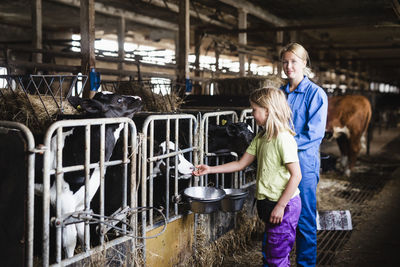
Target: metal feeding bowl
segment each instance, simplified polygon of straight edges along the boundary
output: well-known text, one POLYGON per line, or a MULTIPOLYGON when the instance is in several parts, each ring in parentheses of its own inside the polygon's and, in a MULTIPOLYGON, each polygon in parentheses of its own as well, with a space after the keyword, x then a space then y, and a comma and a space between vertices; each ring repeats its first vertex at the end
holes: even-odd
POLYGON ((225 191, 214 187, 205 187, 199 186, 197 187, 189 187, 184 190, 184 194, 187 198, 190 205, 191 210, 196 213, 200 213, 204 214, 211 213, 219 209, 220 205, 221 199, 223 199, 225 195, 225 191))
POLYGON ((222 199, 221 204, 221 209, 226 212, 233 212, 240 211, 242 208, 244 204, 245 199, 248 194, 248 192, 242 189, 223 189, 226 193, 224 198, 222 199))

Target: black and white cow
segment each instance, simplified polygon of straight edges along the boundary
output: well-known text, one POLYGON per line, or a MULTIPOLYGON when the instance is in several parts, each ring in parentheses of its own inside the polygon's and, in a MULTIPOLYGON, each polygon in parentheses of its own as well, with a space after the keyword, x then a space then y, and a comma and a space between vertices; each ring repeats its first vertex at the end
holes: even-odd
MULTIPOLYGON (((178 164, 177 168, 179 177, 180 178, 186 179, 191 177, 192 176, 192 172, 194 169, 194 165, 187 160, 182 153, 177 155, 178 159, 178 164)), ((160 174, 164 174, 167 172, 166 167, 167 169, 167 164, 165 159, 162 159, 158 161, 157 160, 153 175, 160 174)), ((159 146, 160 149, 158 155, 162 155, 167 153, 167 143, 168 142, 164 141, 159 146)), ((175 173, 175 157, 169 157, 169 163, 171 175, 175 173)), ((180 150, 176 148, 175 143, 169 141, 168 146, 168 151, 169 153, 173 152, 177 152, 180 150)))
MULTIPOLYGON (((176 170, 177 172, 178 190, 177 194, 179 195, 181 191, 188 187, 190 183, 190 178, 192 177, 192 173, 195 168, 193 164, 187 160, 183 154, 177 154, 177 166, 175 160, 175 156, 172 156, 155 161, 151 177, 153 178, 153 207, 166 207, 166 199, 167 179, 169 179, 169 201, 171 202, 175 193, 174 184, 176 170)), ((159 150, 156 156, 162 156, 168 153, 179 152, 179 147, 177 150, 175 143, 169 140, 167 151, 167 143, 168 142, 164 141, 158 146, 159 150)), ((146 180, 150 180, 150 176, 149 175, 146 180)))
MULTIPOLYGON (((69 98, 69 102, 84 114, 76 116, 65 116, 69 119, 74 118, 106 118, 125 117, 132 118, 135 112, 141 109, 142 103, 140 97, 132 96, 126 96, 109 93, 99 92, 91 99, 84 99, 77 97, 73 97, 69 98)), ((61 203, 61 209, 62 215, 84 210, 85 185, 85 175, 84 171, 66 172, 62 180, 62 191, 61 195, 57 197, 61 203)), ((63 129, 62 156, 63 160, 62 165, 65 167, 85 164, 85 127, 72 127, 67 129, 63 129)), ((63 229, 62 238, 62 246, 67 257, 73 256, 78 235, 82 245, 84 236, 84 223, 66 225, 63 229)), ((105 127, 105 161, 109 161, 119 137, 120 133, 123 128, 123 124, 107 124, 105 127)), ((92 126, 90 139, 90 163, 94 163, 99 162, 100 152, 100 126, 92 126)), ((100 183, 100 171, 98 167, 91 170, 89 184, 89 199, 92 199, 99 187, 100 183)), ((52 144, 50 154, 53 169, 56 165, 55 154, 57 150, 56 135, 51 140, 52 144)), ((50 203, 54 208, 56 203, 56 183, 52 177, 50 192, 50 203)), ((35 195, 42 195, 43 191, 43 184, 39 181, 35 186, 35 195)))
POLYGON ((250 126, 244 122, 240 122, 234 123, 229 122, 224 125, 209 125, 208 132, 208 152, 216 153, 220 153, 235 152, 239 157, 244 154, 245 151, 250 144, 253 139, 255 135, 250 126))

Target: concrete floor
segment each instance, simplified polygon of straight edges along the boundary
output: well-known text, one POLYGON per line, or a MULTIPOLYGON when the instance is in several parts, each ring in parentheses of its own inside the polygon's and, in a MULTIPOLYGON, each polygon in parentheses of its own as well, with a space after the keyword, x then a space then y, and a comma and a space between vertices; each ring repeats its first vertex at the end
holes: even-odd
POLYGON ((400 128, 382 131, 379 135, 378 131, 374 132, 374 139, 371 144, 371 159, 378 158, 387 162, 393 164, 397 167, 381 191, 373 197, 365 202, 362 209, 362 219, 353 230, 350 238, 335 256, 335 260, 332 266, 400 266, 397 253, 400 251, 400 229, 399 225, 400 221, 400 128))

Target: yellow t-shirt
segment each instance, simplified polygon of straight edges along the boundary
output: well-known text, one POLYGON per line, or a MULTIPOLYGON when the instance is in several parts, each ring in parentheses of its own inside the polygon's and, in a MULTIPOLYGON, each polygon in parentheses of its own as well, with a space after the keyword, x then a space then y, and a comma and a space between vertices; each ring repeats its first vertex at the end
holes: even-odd
MULTIPOLYGON (((292 135, 287 131, 283 131, 278 134, 276 138, 274 138, 268 142, 266 140, 260 133, 255 137, 247 149, 246 152, 257 157, 257 162, 256 199, 261 200, 267 198, 271 201, 278 201, 283 192, 290 177, 290 174, 285 165, 286 163, 299 162, 296 142, 292 135)), ((293 197, 299 194, 299 190, 298 187, 292 197, 293 197)))

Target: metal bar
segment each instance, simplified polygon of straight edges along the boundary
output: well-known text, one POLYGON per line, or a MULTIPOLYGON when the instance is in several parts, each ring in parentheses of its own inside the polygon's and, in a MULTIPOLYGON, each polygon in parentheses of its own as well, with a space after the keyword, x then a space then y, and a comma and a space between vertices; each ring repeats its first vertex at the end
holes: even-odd
POLYGON ((100 171, 100 189, 99 187, 100 193, 100 221, 99 225, 100 229, 100 235, 99 237, 100 245, 104 245, 104 224, 103 224, 105 212, 104 210, 105 190, 105 176, 105 168, 104 164, 105 158, 105 124, 101 124, 100 129, 100 159, 100 167, 99 165, 100 171))
MULTIPOLYGON (((153 167, 153 163, 154 162, 150 161, 149 168, 149 173, 150 177, 149 178, 149 206, 153 206, 153 200, 154 202, 153 196, 154 192, 153 187, 154 189, 154 182, 153 167)), ((154 150, 154 121, 151 121, 150 126, 150 135, 149 152, 151 157, 153 156, 154 150)), ((152 225, 153 225, 153 210, 150 210, 149 213, 149 224, 152 225)))
POLYGON ((192 148, 188 148, 173 152, 168 153, 158 156, 151 157, 147 158, 147 162, 152 162, 167 158, 173 157, 177 155, 182 155, 187 152, 192 152, 190 151, 198 150, 194 147, 190 147, 192 148))
MULTIPOLYGON (((165 190, 166 196, 166 209, 165 214, 168 221, 169 218, 169 186, 170 180, 169 182, 170 172, 170 165, 169 160, 166 160, 166 177, 165 175, 166 182, 166 186, 165 190)), ((169 153, 170 131, 170 118, 167 118, 166 121, 166 152, 167 154, 169 153)))
MULTIPOLYGON (((175 168, 174 187, 174 196, 177 197, 178 193, 178 169, 179 160, 178 159, 178 155, 175 155, 175 168)), ((175 151, 179 151, 179 120, 177 117, 175 120, 175 151)), ((174 205, 174 214, 175 216, 178 215, 178 203, 175 202, 174 205)), ((191 132, 189 132, 190 137, 191 136, 191 132)), ((169 198, 167 201, 169 202, 169 198)))
MULTIPOLYGON (((147 139, 146 141, 147 136, 143 130, 142 132, 144 135, 142 141, 142 154, 143 154, 141 163, 142 165, 142 171, 141 184, 142 188, 141 193, 141 203, 142 207, 146 207, 147 205, 147 176, 146 178, 147 170, 146 162, 147 152, 147 139)), ((142 212, 142 226, 141 224, 142 230, 142 236, 146 235, 147 222, 146 221, 147 219, 146 212, 142 212)), ((144 251, 146 248, 146 239, 142 240, 144 251)), ((146 253, 143 253, 143 259, 144 265, 146 262, 146 253)))
MULTIPOLYGON (((137 183, 136 160, 136 156, 139 152, 137 149, 137 139, 136 126, 130 125, 131 132, 130 137, 130 148, 131 146, 130 155, 130 183, 130 208, 137 208, 137 192, 136 187, 137 183)), ((138 220, 137 215, 135 212, 130 219, 130 225, 133 233, 136 237, 138 234, 138 220)), ((138 255, 136 251, 137 241, 136 239, 131 239, 131 251, 133 258, 136 258, 138 255)))
MULTIPOLYGON (((123 186, 122 191, 123 197, 122 206, 123 208, 127 207, 127 186, 128 166, 128 162, 129 164, 128 157, 128 125, 124 123, 123 136, 123 162, 124 160, 123 167, 123 186)), ((126 226, 127 225, 123 224, 124 235, 126 232, 126 226)))
MULTIPOLYGON (((89 193, 90 193, 89 187, 90 173, 90 167, 89 169, 90 161, 90 156, 91 146, 90 142, 91 138, 91 130, 90 125, 86 125, 85 128, 85 170, 84 168, 85 174, 85 211, 88 212, 90 211, 90 197, 89 193)), ((90 249, 90 237, 89 235, 90 231, 90 227, 88 223, 89 222, 85 222, 84 239, 84 251, 86 251, 90 249)))
MULTIPOLYGON (((59 197, 62 196, 62 185, 63 175, 64 174, 59 171, 62 167, 62 163, 63 141, 63 128, 61 127, 57 129, 57 136, 56 159, 56 214, 57 218, 61 218, 62 214, 62 209, 61 205, 63 200, 59 197)), ((61 262, 62 248, 61 243, 62 245, 62 228, 57 226, 56 231, 56 261, 57 263, 61 262)))

